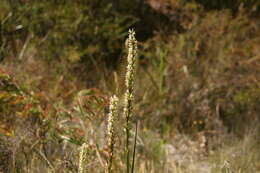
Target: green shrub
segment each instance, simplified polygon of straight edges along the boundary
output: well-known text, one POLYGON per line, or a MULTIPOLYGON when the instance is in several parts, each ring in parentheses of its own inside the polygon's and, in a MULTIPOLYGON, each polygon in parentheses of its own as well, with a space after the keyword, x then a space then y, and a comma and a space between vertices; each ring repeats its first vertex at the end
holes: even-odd
MULTIPOLYGON (((5 56, 12 55, 17 56, 26 40, 26 39, 30 39, 30 44, 35 44, 36 46, 38 56, 47 59, 48 61, 64 59, 73 62, 83 62, 87 64, 92 61, 89 59, 93 58, 97 61, 104 60, 110 63, 115 61, 114 55, 120 54, 127 31, 130 26, 136 23, 136 17, 131 13, 121 13, 117 10, 113 1, 78 1, 76 2, 72 1, 68 2, 51 0, 42 2, 36 1, 18 2, 3 1, 0 6, 5 9, 3 13, 1 13, 1 21, 3 21, 1 32, 2 39, 5 43, 5 56)), ((129 4, 130 12, 134 7, 129 4)))
POLYGON ((148 124, 151 128, 155 126, 162 128, 166 122, 171 123, 180 130, 186 132, 220 130, 225 130, 225 128, 238 134, 243 134, 249 125, 259 119, 258 111, 259 103, 259 98, 257 81, 259 81, 259 68, 256 66, 259 61, 258 55, 259 43, 259 25, 250 20, 247 16, 241 14, 234 18, 229 10, 224 10, 219 12, 209 12, 204 16, 198 17, 202 12, 194 13, 194 19, 190 24, 186 32, 165 37, 163 34, 144 45, 144 61, 147 65, 144 75, 148 75, 144 80, 150 79, 151 87, 148 94, 149 100, 154 103, 150 105, 143 103, 146 108, 143 115, 147 114, 150 115, 149 106, 156 105, 158 109, 154 115, 160 114, 160 122, 159 117, 147 120, 148 124))

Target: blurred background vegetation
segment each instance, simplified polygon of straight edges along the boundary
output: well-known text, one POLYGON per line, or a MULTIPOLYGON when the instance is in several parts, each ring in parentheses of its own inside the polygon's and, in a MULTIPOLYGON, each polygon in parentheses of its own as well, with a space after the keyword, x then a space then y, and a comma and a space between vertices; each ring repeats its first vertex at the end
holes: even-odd
MULTIPOLYGON (((88 169, 97 171, 96 166, 101 165, 106 156, 106 151, 104 131, 108 99, 114 92, 120 96, 124 90, 124 73, 126 53, 125 42, 129 28, 135 28, 139 45, 139 55, 136 85, 135 115, 133 121, 140 121, 140 133, 138 147, 138 159, 136 172, 172 172, 172 165, 179 165, 184 171, 190 171, 190 162, 179 163, 180 158, 171 158, 168 154, 169 145, 176 148, 183 145, 196 152, 187 155, 197 155, 204 152, 202 158, 211 157, 220 165, 209 170, 214 172, 221 171, 222 161, 231 159, 230 149, 234 153, 243 145, 247 154, 240 153, 235 156, 244 156, 247 162, 238 159, 233 163, 234 171, 255 172, 260 170, 259 138, 260 102, 260 0, 95 0, 76 0, 72 1, 58 0, 39 1, 35 0, 1 0, 0 7, 0 154, 0 172, 39 172, 50 169, 62 172, 77 172, 77 149, 84 141, 88 141, 93 149, 92 157, 100 160, 90 165, 88 169), (224 149, 228 146, 235 146, 234 148, 224 149)), ((118 139, 118 159, 115 170, 119 172, 124 169, 122 159, 123 151, 120 147, 122 142, 118 139)), ((118 130, 119 136, 123 134, 118 130)))

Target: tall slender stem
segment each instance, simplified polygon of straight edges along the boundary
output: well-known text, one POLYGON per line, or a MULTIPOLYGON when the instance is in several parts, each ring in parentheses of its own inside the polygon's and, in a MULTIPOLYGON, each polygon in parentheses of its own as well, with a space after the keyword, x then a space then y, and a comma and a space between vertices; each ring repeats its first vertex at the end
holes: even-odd
POLYGON ((132 108, 133 96, 133 90, 135 70, 137 53, 137 42, 135 38, 135 33, 133 30, 129 30, 129 36, 127 41, 128 47, 128 55, 127 59, 128 63, 127 66, 125 82, 126 86, 125 100, 124 109, 124 115, 126 119, 125 129, 126 137, 126 144, 125 148, 126 158, 126 169, 127 173, 131 172, 130 171, 130 153, 129 149, 130 129, 130 120, 132 112, 133 106, 132 108))
POLYGON ((138 126, 138 121, 136 121, 135 135, 134 144, 133 153, 132 162, 132 166, 131 173, 134 173, 135 160, 136 150, 137 134, 138 135, 137 133, 138 131, 137 132, 138 126))

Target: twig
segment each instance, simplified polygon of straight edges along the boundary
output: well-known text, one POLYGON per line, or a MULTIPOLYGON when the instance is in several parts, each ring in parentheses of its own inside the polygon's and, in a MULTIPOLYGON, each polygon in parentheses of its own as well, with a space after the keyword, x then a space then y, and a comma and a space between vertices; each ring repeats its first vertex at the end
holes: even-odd
POLYGON ((35 149, 35 152, 36 150, 38 154, 45 160, 47 164, 51 169, 52 172, 55 173, 56 172, 54 168, 50 162, 43 153, 39 150, 35 149))

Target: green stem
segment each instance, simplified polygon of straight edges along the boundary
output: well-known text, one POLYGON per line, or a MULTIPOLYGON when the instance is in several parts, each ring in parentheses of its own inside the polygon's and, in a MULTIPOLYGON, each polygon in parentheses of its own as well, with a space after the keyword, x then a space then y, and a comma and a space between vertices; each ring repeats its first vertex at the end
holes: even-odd
POLYGON ((126 154, 126 161, 127 173, 129 173, 130 169, 130 160, 129 162, 130 158, 129 145, 130 132, 129 121, 129 116, 127 116, 126 119, 126 152, 125 150, 126 154))
POLYGON ((137 135, 138 121, 136 121, 135 137, 134 142, 133 156, 132 161, 132 168, 131 173, 134 173, 135 157, 136 153, 136 147, 137 135))

